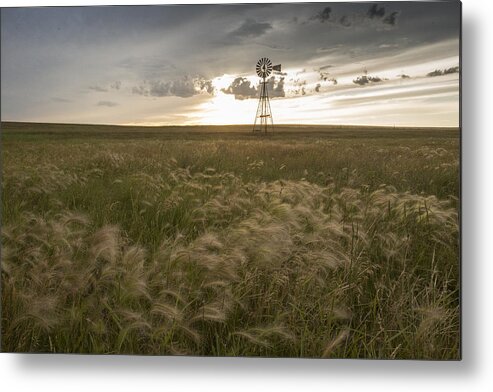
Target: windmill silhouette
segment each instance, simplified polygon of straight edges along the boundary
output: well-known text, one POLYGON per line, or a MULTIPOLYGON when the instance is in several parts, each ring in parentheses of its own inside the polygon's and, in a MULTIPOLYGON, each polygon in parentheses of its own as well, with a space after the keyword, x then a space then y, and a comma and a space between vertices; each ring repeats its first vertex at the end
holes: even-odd
POLYGON ((269 82, 265 79, 271 74, 273 70, 280 72, 281 70, 281 64, 273 66, 271 60, 265 57, 258 60, 256 67, 256 73, 261 79, 259 92, 260 92, 256 115, 252 132, 263 132, 266 134, 274 131, 274 126, 267 85, 269 82))

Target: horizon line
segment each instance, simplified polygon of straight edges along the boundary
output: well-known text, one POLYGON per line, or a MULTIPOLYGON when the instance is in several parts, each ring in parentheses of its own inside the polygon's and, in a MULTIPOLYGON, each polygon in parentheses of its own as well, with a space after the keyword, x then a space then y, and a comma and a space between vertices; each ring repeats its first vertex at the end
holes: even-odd
MULTIPOLYGON (((152 125, 126 124, 102 123, 53 122, 33 121, 22 121, 0 120, 0 124, 8 123, 21 124, 42 124, 61 125, 94 126, 134 127, 151 128, 180 127, 184 128, 189 127, 227 127, 238 126, 240 127, 251 126, 253 125, 248 123, 242 124, 174 124, 152 125)), ((298 126, 307 127, 343 127, 354 128, 358 127, 371 128, 408 129, 461 129, 461 125, 453 126, 443 126, 429 125, 423 126, 401 125, 385 125, 363 124, 314 124, 292 123, 281 123, 273 126, 275 130, 276 127, 294 127, 298 126)))

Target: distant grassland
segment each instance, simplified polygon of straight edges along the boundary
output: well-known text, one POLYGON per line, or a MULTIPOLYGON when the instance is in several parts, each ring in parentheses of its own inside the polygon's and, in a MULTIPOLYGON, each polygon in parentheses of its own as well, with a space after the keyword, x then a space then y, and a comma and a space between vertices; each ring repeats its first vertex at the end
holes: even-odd
POLYGON ((459 359, 459 131, 455 129, 413 129, 301 126, 279 126, 273 135, 252 136, 249 126, 199 127, 123 127, 51 124, 2 123, 2 351, 321 357, 459 359))

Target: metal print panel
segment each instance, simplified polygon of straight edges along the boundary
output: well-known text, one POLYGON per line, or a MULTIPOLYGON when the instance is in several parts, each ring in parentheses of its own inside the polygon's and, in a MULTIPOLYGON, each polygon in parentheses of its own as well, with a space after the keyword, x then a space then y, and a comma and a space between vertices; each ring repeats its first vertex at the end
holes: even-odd
POLYGON ((460 177, 460 50, 461 4, 456 1, 437 2, 393 2, 12 8, 1 9, 1 143, 2 158, 1 347, 3 352, 333 358, 460 360, 460 177))

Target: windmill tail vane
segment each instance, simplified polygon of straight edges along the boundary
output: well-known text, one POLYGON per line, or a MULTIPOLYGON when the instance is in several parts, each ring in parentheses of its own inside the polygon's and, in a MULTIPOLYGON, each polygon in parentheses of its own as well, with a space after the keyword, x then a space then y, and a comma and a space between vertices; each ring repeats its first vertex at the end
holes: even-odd
POLYGON ((281 64, 275 65, 273 66, 271 61, 267 58, 261 58, 256 65, 256 69, 257 75, 263 80, 260 82, 259 99, 256 115, 253 128, 253 132, 263 132, 266 134, 274 131, 274 126, 267 85, 269 82, 265 79, 273 72, 271 71, 281 72, 281 64))

